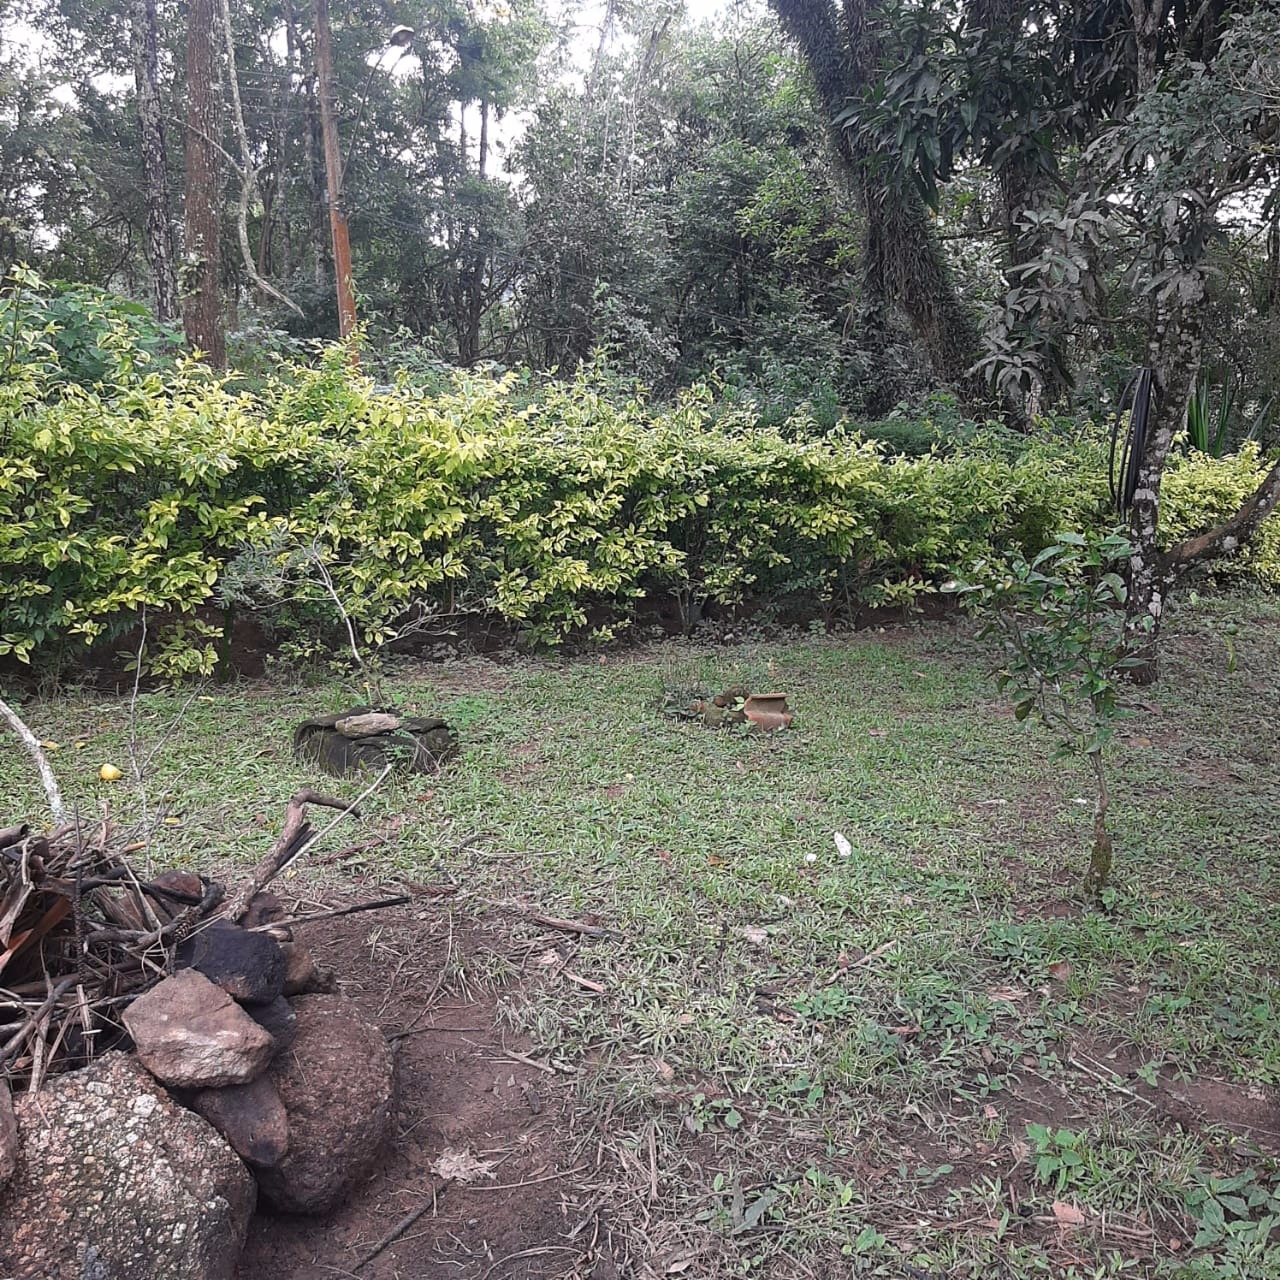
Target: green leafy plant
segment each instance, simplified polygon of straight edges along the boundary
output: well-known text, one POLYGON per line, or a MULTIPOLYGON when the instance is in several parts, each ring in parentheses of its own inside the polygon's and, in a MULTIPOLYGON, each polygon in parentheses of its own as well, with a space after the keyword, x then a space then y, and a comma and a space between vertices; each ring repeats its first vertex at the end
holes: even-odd
POLYGON ((1187 405, 1187 434, 1190 447, 1211 457, 1220 458, 1226 451, 1229 431, 1235 400, 1235 390, 1229 377, 1223 384, 1215 403, 1208 380, 1203 377, 1197 383, 1195 391, 1187 405))
POLYGON ((1232 1176, 1197 1171, 1195 1182, 1183 1191, 1187 1211, 1198 1225, 1194 1245, 1198 1248, 1209 1248, 1234 1237, 1243 1240, 1253 1237, 1263 1244, 1269 1240, 1280 1223, 1280 1194, 1274 1177, 1260 1177, 1257 1171, 1249 1169, 1232 1176))
POLYGON ((1027 1136, 1031 1144, 1031 1153, 1035 1175, 1042 1184, 1051 1185, 1056 1193, 1061 1193, 1080 1179, 1085 1167, 1083 1136, 1067 1129, 1058 1129, 1029 1122, 1026 1126, 1027 1136))
MULTIPOLYGON (((1237 391, 1229 375, 1222 385, 1215 400, 1211 386, 1206 378, 1200 377, 1187 407, 1187 442, 1191 449, 1214 459, 1222 459, 1228 452, 1229 434, 1237 400, 1237 391)), ((1244 435, 1243 442, 1248 443, 1260 440, 1270 422, 1274 400, 1271 396, 1259 407, 1244 435)))
POLYGON ((1113 850, 1107 823, 1109 800, 1104 757, 1117 723, 1126 713, 1120 702, 1119 685, 1123 672, 1132 665, 1124 630, 1125 583, 1120 573, 1131 551, 1127 540, 1116 533, 1098 537, 1065 533, 1029 561, 1020 556, 978 562, 968 581, 953 587, 983 619, 982 636, 999 638, 1002 659, 995 675, 1000 688, 1013 694, 1015 715, 1020 721, 1034 716, 1057 736, 1059 754, 1085 760, 1095 783, 1094 838, 1085 880, 1086 891, 1095 895, 1104 888, 1112 870, 1113 850))

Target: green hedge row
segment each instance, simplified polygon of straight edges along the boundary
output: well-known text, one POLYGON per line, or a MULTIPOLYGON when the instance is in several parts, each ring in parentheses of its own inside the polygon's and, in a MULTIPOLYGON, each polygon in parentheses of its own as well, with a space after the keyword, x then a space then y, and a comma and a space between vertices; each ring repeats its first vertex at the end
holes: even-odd
MULTIPOLYGON (((412 610, 490 613, 549 643, 601 617, 624 622, 641 598, 669 592, 687 609, 752 599, 820 612, 911 600, 980 555, 1016 547, 1033 553, 1059 531, 1107 524, 1104 451, 1096 437, 1030 439, 1017 450, 981 437, 946 457, 893 458, 858 437, 763 429, 714 409, 709 393, 695 390, 673 408, 615 401, 582 382, 547 387, 529 404, 513 380, 458 376, 450 392, 427 400, 405 391, 377 391, 334 354, 316 369, 302 369, 252 395, 189 364, 141 376, 113 389, 47 383, 35 366, 11 372, 0 405, 0 650, 31 661, 73 644, 106 644, 133 626, 144 607, 178 623, 166 660, 172 670, 206 667, 213 649, 194 612, 222 600, 301 601, 318 610, 335 595, 368 638, 377 640, 412 610)), ((1169 529, 1180 534, 1226 515, 1258 476, 1260 458, 1246 454, 1218 462, 1201 458, 1176 464, 1168 479, 1169 529)), ((1274 523, 1234 571, 1280 586, 1280 528, 1274 523)))

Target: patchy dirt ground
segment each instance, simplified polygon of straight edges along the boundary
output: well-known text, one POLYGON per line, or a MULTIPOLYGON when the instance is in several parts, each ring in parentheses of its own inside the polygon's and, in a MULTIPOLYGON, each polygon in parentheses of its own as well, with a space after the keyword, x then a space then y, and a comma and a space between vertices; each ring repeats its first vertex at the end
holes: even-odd
MULTIPOLYGON (((1117 873, 1099 902, 1076 888, 1091 814, 1087 779, 991 693, 988 656, 954 627, 725 646, 662 645, 575 658, 401 665, 391 676, 397 706, 447 715, 465 747, 444 778, 391 784, 367 800, 364 818, 318 847, 293 887, 340 904, 448 881, 455 896, 314 928, 313 946, 342 970, 344 987, 403 1048, 402 1135, 379 1174, 330 1222, 258 1221, 240 1278, 445 1276, 471 1280, 730 1280, 922 1280, 1277 1280, 1280 1267, 1280 997, 1277 993, 1280 617, 1276 604, 1220 599, 1182 616, 1167 638, 1167 680, 1141 697, 1111 749, 1117 873), (769 739, 707 732, 656 715, 667 690, 733 682, 787 691, 798 714, 792 733, 769 739), (446 1152, 492 1166, 472 1182, 443 1185, 437 1163, 446 1152), (536 922, 535 913, 601 924, 610 935, 579 940, 536 922), (1223 649, 1220 623, 1240 620, 1234 655, 1223 649), (414 1213, 396 1241, 365 1265, 370 1250, 414 1213)), ((159 743, 150 809, 165 814, 156 855, 177 866, 258 860, 286 794, 315 780, 289 757, 296 720, 353 702, 348 685, 262 680, 191 698, 181 691, 144 692, 136 709, 93 695, 32 708, 84 812, 127 798, 98 785, 98 765, 159 743)), ((33 806, 27 769, 0 756, 0 779, 15 809, 33 806)))
POLYGON ((566 1073, 522 1054, 528 1046, 504 1032, 492 983, 474 981, 470 972, 505 957, 503 939, 495 934, 450 929, 448 908, 431 907, 349 917, 300 930, 320 962, 336 968, 341 992, 356 1001, 398 1046, 401 1097, 399 1135, 380 1172, 333 1218, 316 1220, 258 1214, 238 1271, 239 1280, 303 1280, 322 1275, 358 1275, 371 1280, 450 1278, 454 1280, 513 1280, 581 1277, 604 1280, 619 1274, 597 1194, 597 1146, 586 1133, 575 1132, 566 1073), (442 1155, 474 1168, 473 1180, 445 1179, 438 1171, 442 1155), (389 1231, 420 1209, 421 1215, 370 1262, 360 1262, 389 1231))

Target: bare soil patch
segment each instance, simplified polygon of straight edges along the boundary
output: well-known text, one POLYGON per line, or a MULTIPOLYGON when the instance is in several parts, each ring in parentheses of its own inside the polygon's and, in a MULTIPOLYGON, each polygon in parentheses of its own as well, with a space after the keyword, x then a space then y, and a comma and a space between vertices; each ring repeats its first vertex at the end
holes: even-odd
POLYGON ((582 1156, 573 1128, 565 1076, 518 1060, 531 1046, 505 1033, 499 1024, 499 994, 468 976, 497 939, 473 926, 450 928, 445 910, 406 910, 353 917, 298 931, 320 962, 337 970, 339 990, 357 1003, 399 1046, 400 1123, 398 1136, 380 1171, 327 1220, 257 1215, 238 1271, 239 1280, 287 1280, 353 1274, 373 1280, 444 1277, 460 1280, 519 1280, 588 1274, 608 1250, 608 1234, 595 1219, 590 1202, 594 1151, 582 1156), (485 1168, 470 1182, 444 1180, 433 1168, 447 1152, 485 1168), (424 1204, 429 1207, 403 1235, 357 1271, 361 1258, 391 1229, 424 1204))

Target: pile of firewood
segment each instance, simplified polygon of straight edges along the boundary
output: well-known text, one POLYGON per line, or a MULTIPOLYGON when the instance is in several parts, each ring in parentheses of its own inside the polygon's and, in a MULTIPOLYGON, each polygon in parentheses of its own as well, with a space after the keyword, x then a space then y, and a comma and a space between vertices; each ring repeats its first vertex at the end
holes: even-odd
MULTIPOLYGON (((328 806, 358 817, 357 806, 305 790, 289 801, 284 827, 268 854, 234 893, 206 876, 176 870, 153 876, 140 875, 128 858, 145 847, 119 840, 110 822, 62 825, 43 836, 22 825, 0 830, 0 1080, 37 1090, 48 1075, 78 1068, 126 1038, 121 1015, 131 1002, 172 973, 184 942, 216 921, 244 924, 251 903, 270 881, 317 838, 304 817, 307 804, 328 806)), ((361 907, 396 905, 408 899, 398 897, 361 907)), ((277 934, 298 918, 272 921, 277 934)))

